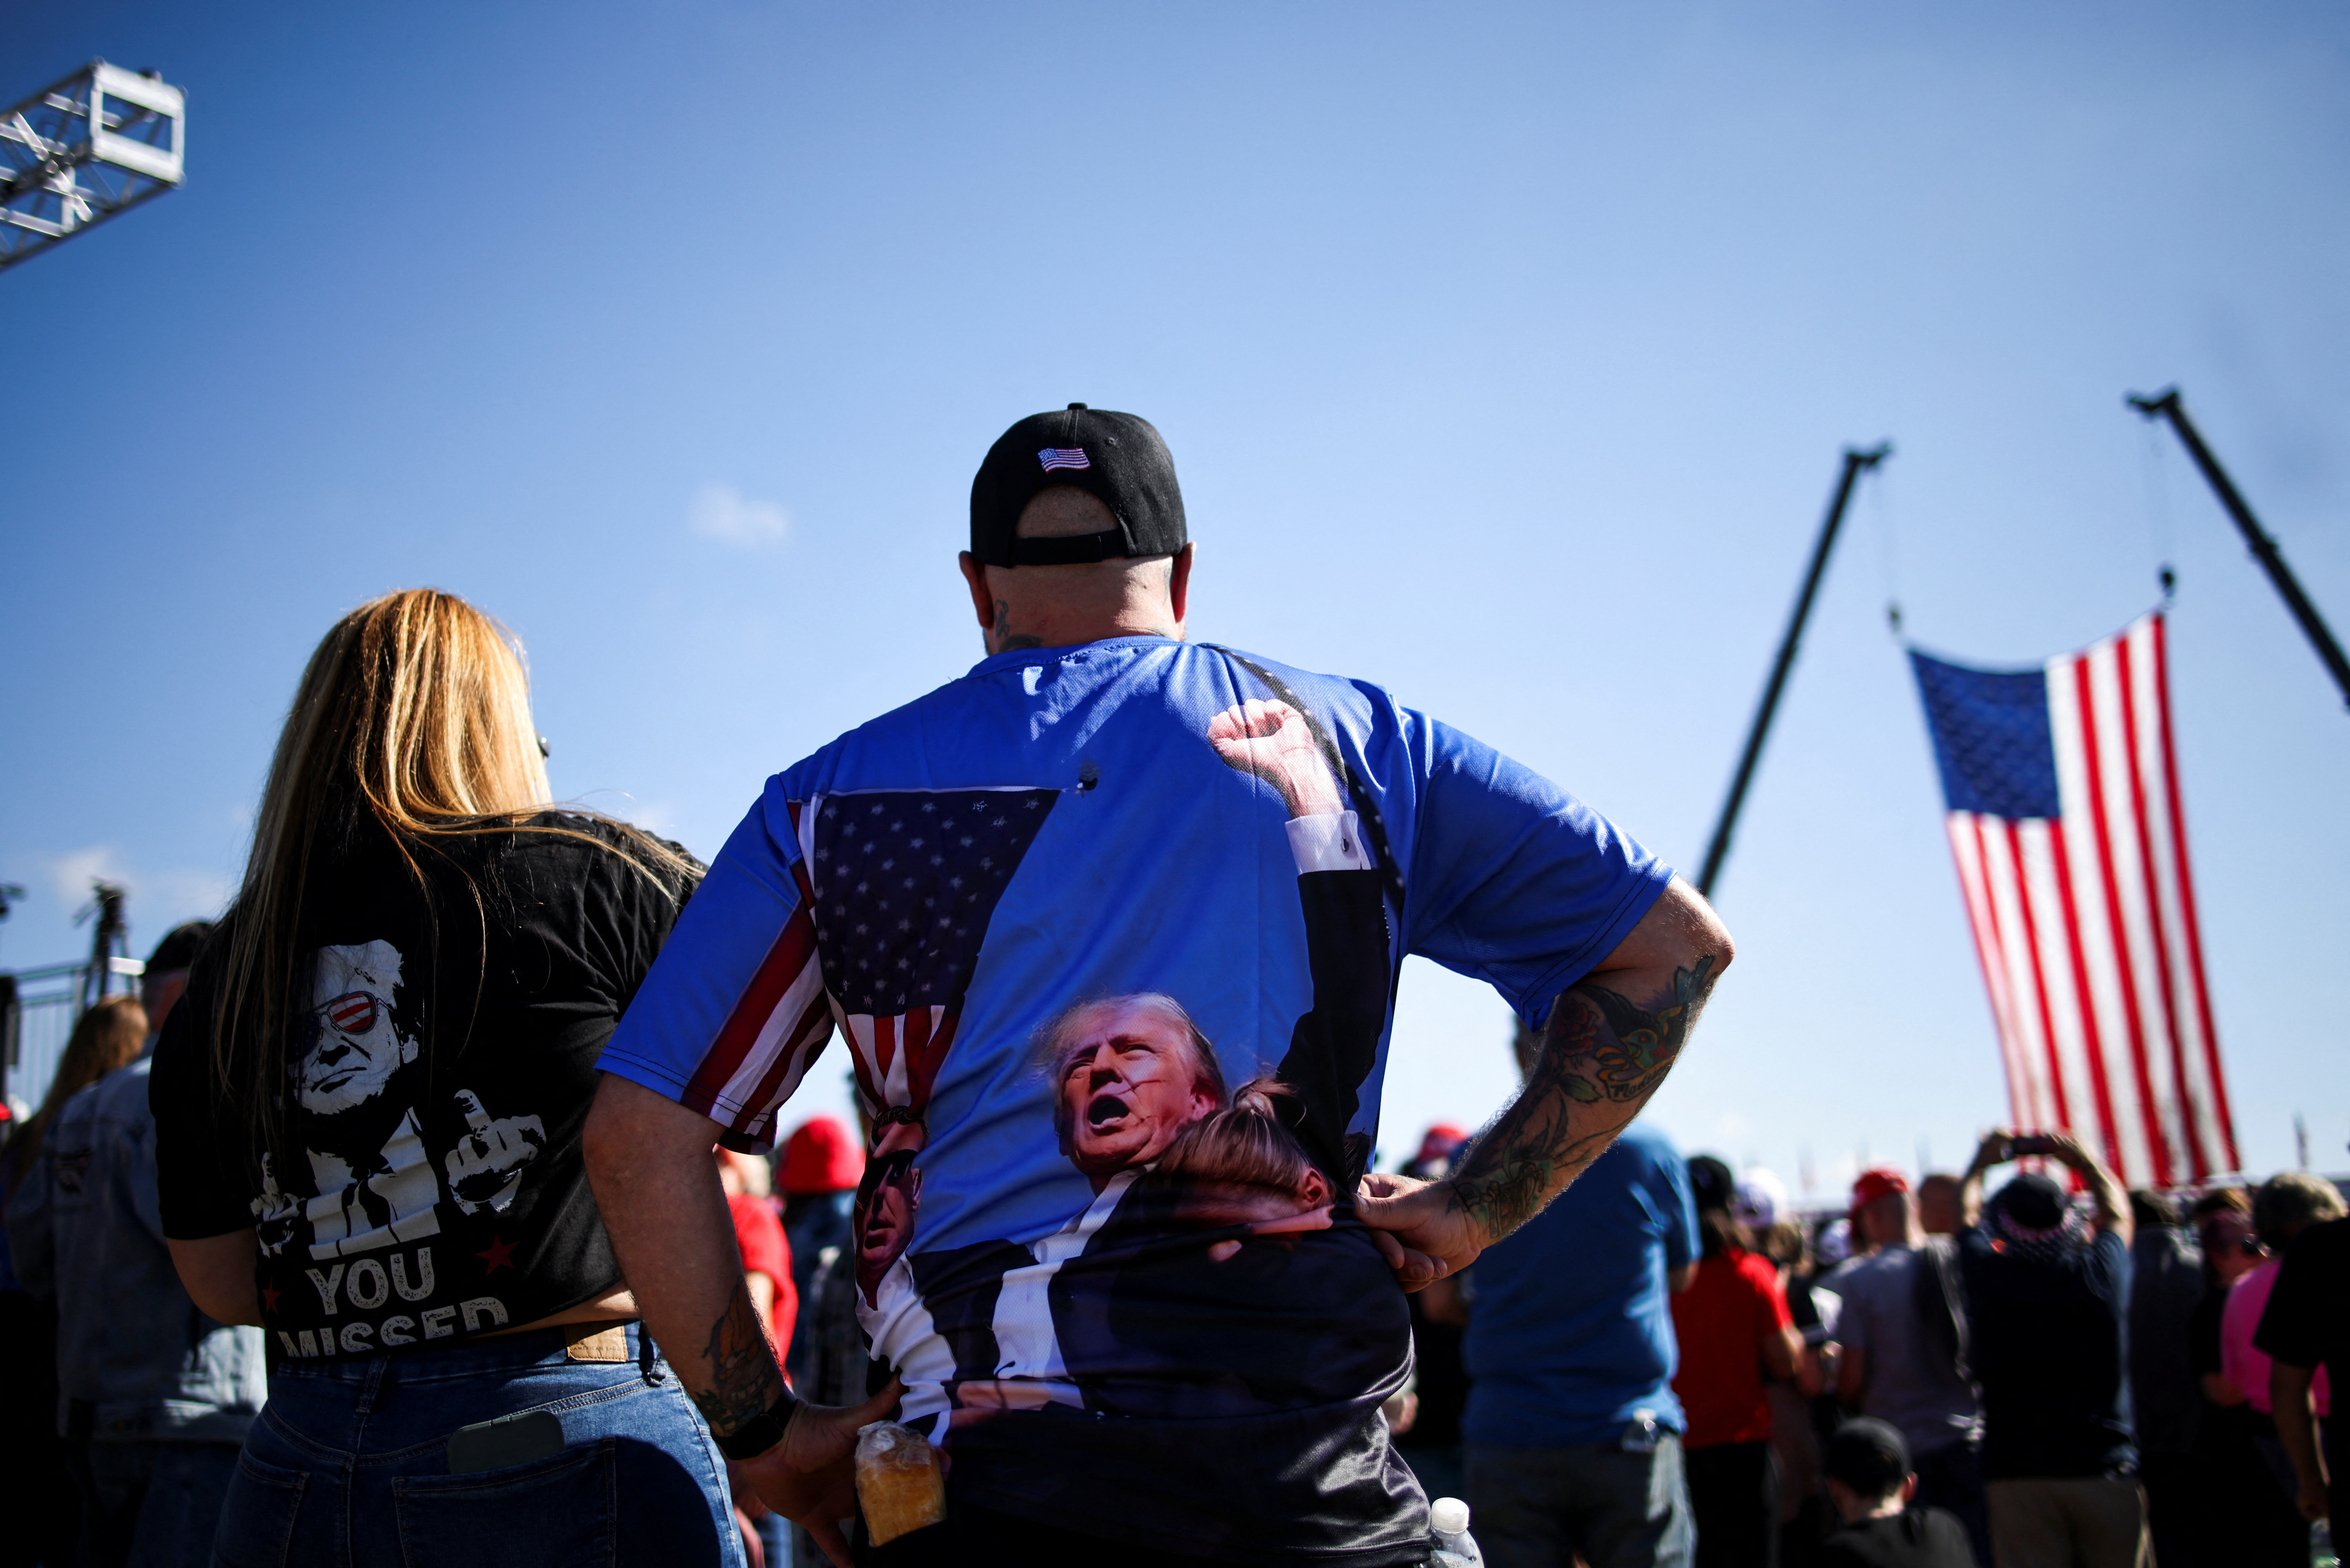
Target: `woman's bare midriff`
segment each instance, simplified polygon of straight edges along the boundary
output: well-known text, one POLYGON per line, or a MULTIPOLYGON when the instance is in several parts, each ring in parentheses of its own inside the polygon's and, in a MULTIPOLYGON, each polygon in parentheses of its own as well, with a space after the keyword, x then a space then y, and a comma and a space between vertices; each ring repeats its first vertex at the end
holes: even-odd
POLYGON ((638 1318, 639 1314, 632 1293, 624 1287, 594 1299, 524 1324, 511 1326, 476 1336, 483 1338, 503 1336, 569 1324, 638 1318))

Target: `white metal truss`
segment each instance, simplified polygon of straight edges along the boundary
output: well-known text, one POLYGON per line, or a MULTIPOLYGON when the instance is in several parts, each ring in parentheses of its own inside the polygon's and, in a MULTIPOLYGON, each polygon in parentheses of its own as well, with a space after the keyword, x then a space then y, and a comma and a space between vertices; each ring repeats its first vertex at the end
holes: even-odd
POLYGON ((185 139, 183 92, 151 75, 141 75, 99 60, 0 114, 0 270, 182 183, 185 139))

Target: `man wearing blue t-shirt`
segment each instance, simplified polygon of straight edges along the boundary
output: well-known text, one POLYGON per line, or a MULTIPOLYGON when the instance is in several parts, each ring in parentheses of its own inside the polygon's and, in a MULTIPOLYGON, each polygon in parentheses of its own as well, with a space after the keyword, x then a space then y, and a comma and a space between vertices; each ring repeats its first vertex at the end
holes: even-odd
MULTIPOLYGON (((1686 1568, 1695 1543, 1679 1449, 1684 1415, 1670 1386, 1679 1360, 1669 1294, 1690 1283, 1699 1252, 1688 1165, 1661 1131, 1636 1121, 1561 1197, 1518 1231, 1483 1252, 1472 1275, 1464 1359, 1472 1379, 1463 1426, 1474 1532, 1491 1568, 1533 1568, 1578 1558, 1591 1568, 1686 1568)), ((1521 1069, 1529 1070, 1538 1036, 1521 1031, 1521 1069)))
POLYGON ((846 1562, 853 1431, 889 1407, 951 1455, 947 1519, 874 1551, 882 1564, 972 1561, 1407 1564, 1429 1552, 1426 1499, 1390 1447, 1379 1407, 1409 1375, 1408 1292, 1457 1270, 1533 1216, 1621 1132, 1676 1059, 1731 949, 1712 911, 1659 860, 1565 792, 1376 689, 1184 639, 1192 556, 1170 457, 1146 421, 1079 406, 1019 421, 992 448, 974 483, 965 577, 989 655, 965 677, 843 736, 775 777, 720 854, 608 1047, 587 1155, 601 1208, 648 1324, 744 1476, 846 1562), (873 1131, 854 1224, 874 1399, 848 1410, 797 1403, 750 1314, 706 1150, 713 1137, 771 1142, 779 1108, 837 1033, 873 1131), (1441 1183, 1368 1175, 1398 968, 1410 951, 1488 981, 1548 1037, 1523 1093, 1441 1183))

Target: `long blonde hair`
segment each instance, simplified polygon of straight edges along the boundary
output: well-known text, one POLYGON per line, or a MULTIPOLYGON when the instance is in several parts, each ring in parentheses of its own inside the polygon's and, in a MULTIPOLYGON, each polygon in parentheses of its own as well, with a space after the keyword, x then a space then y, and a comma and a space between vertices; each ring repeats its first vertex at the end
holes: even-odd
POLYGON ((136 1060, 149 1030, 148 1017, 138 998, 128 994, 105 997, 92 1005, 77 1019, 40 1107, 10 1141, 6 1149, 6 1168, 12 1188, 30 1168, 59 1109, 79 1090, 136 1060))
MULTIPOLYGON (((213 1027, 215 1083, 227 1093, 248 1082, 255 1132, 269 1146, 281 1131, 278 1092, 289 1034, 302 1010, 302 932, 313 877, 338 850, 373 833, 390 841, 433 909, 419 854, 444 855, 447 839, 524 831, 573 837, 613 852, 667 889, 689 868, 666 845, 617 823, 624 848, 581 830, 525 821, 549 807, 551 792, 528 705, 528 679, 518 642, 502 626, 459 597, 432 588, 391 592, 346 614, 310 656, 276 750, 261 801, 249 862, 231 915, 213 1027)), ((486 955, 487 915, 479 888, 464 874, 486 955)))

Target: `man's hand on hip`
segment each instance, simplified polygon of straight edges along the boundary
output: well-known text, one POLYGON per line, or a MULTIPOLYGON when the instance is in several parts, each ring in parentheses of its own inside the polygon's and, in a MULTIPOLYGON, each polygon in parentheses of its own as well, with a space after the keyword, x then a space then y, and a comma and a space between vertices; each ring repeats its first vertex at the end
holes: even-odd
POLYGON ((1467 1211, 1454 1200, 1445 1183, 1422 1181, 1402 1176, 1376 1172, 1366 1175, 1356 1194, 1356 1210, 1406 1292, 1417 1292, 1469 1266, 1491 1241, 1467 1211))
POLYGON ((1468 1262, 1532 1218, 1601 1154, 1646 1104, 1680 1054, 1714 983, 1733 955, 1730 936, 1697 891, 1675 878, 1611 955, 1556 998, 1522 1091, 1492 1124, 1456 1156, 1452 1171, 1440 1183, 1406 1185, 1399 1178, 1368 1178, 1358 1208, 1407 1290, 1416 1290, 1468 1262))

